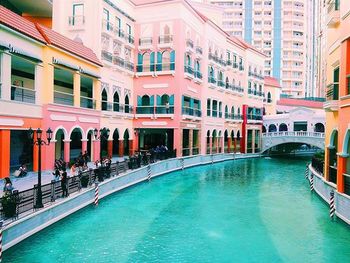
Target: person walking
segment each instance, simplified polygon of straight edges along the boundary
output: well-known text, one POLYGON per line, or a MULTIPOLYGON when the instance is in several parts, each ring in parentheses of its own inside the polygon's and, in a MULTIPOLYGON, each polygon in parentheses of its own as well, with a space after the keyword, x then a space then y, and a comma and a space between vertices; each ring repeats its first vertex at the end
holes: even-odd
POLYGON ((61 175, 61 183, 62 193, 62 197, 68 197, 68 193, 67 186, 68 181, 66 169, 64 169, 61 175))

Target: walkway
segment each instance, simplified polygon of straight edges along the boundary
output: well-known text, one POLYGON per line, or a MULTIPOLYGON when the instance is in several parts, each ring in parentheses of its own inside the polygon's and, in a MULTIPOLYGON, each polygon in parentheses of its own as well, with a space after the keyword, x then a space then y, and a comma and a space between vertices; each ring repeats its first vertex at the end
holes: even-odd
MULTIPOLYGON (((11 175, 10 178, 12 182, 15 189, 16 190, 21 191, 33 188, 34 185, 37 184, 38 177, 37 172, 28 172, 28 174, 24 177, 22 177, 18 178, 11 175)), ((42 185, 50 183, 53 178, 52 174, 53 170, 49 170, 51 171, 42 171, 42 185)), ((125 157, 113 157, 112 160, 113 164, 117 161, 123 161, 125 157)), ((1 197, 3 193, 4 181, 0 180, 0 195, 1 197)), ((95 166, 93 162, 89 162, 88 165, 89 168, 94 168, 95 166)), ((68 169, 67 171, 68 175, 70 175, 68 169)))

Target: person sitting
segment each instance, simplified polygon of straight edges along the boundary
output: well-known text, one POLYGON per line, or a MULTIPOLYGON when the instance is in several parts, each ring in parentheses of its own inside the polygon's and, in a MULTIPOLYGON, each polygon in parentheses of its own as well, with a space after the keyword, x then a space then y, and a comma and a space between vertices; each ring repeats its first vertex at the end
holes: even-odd
POLYGON ((71 167, 71 176, 73 176, 77 175, 77 165, 75 162, 71 167))
POLYGON ((54 169, 56 170, 52 173, 53 175, 53 181, 58 182, 60 179, 60 174, 61 176, 59 169, 54 169))
POLYGON ((11 192, 15 189, 14 188, 11 181, 9 177, 5 177, 4 180, 4 186, 3 191, 4 195, 9 195, 13 193, 11 192))
POLYGON ((28 172, 26 165, 27 164, 22 164, 19 168, 20 173, 19 176, 20 177, 26 176, 28 172))

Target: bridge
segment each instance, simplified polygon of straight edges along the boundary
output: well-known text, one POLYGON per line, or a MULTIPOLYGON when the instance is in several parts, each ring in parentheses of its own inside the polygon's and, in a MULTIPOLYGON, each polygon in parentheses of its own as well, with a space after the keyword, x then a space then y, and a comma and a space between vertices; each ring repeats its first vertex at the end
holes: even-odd
POLYGON ((325 144, 325 134, 322 132, 315 132, 293 131, 281 131, 279 132, 268 132, 262 134, 262 153, 276 146, 284 144, 292 144, 290 143, 299 144, 304 144, 314 146, 324 150, 325 144))

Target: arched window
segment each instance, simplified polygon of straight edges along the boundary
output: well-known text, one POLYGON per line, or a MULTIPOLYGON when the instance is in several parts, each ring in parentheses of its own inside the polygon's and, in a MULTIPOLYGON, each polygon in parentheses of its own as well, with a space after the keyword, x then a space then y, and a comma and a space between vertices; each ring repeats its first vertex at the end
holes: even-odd
POLYGON ((230 88, 229 87, 229 79, 230 78, 226 77, 226 89, 230 88))
POLYGON ((272 101, 271 94, 272 93, 268 92, 267 97, 267 103, 271 103, 272 101))
POLYGON ((105 89, 103 89, 101 96, 101 103, 102 101, 101 105, 101 109, 105 111, 107 110, 107 102, 108 98, 107 97, 107 93, 105 89))
POLYGON ((170 52, 168 51, 164 51, 162 54, 162 64, 163 70, 170 70, 170 52))
POLYGON ((130 113, 131 109, 129 103, 130 103, 129 100, 129 96, 127 95, 125 95, 125 113, 130 113))
POLYGON ((225 118, 229 118, 228 106, 226 104, 225 109, 225 118))
POLYGON ((197 60, 195 64, 195 70, 196 72, 200 72, 200 62, 197 60))
POLYGON ((222 102, 219 102, 219 116, 221 119, 222 115, 222 102))
POLYGON ((165 94, 161 96, 161 105, 167 105, 165 104, 169 103, 169 99, 170 99, 169 95, 165 94))
POLYGON ((145 72, 149 72, 151 67, 150 66, 150 53, 146 52, 145 52, 142 57, 142 60, 143 68, 145 72))
POLYGON ((120 108, 120 101, 118 92, 115 92, 113 98, 113 111, 118 112, 119 112, 120 108))
POLYGON ((186 65, 190 67, 191 67, 191 57, 188 55, 186 55, 186 65))
POLYGON ((241 114, 240 109, 238 106, 237 113, 240 117, 241 114))
POLYGON ((234 106, 232 106, 231 109, 231 115, 234 116, 235 112, 234 106))
POLYGON ((141 105, 144 106, 150 106, 150 97, 147 95, 143 95, 141 99, 141 105))

